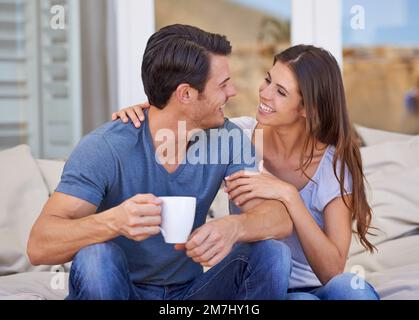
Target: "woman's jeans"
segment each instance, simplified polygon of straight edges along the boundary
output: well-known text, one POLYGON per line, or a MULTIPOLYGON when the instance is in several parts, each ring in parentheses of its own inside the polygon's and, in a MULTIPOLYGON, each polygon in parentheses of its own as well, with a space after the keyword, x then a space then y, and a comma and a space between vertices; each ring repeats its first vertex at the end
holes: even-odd
POLYGON ((344 273, 334 277, 323 286, 322 287, 314 288, 294 289, 290 290, 287 299, 290 300, 379 300, 379 296, 371 285, 355 274, 349 273, 344 273))
POLYGON ((218 264, 189 283, 175 285, 161 286, 132 283, 130 279, 126 257, 122 249, 112 242, 103 243, 89 246, 79 251, 72 264, 69 283, 69 300, 209 300, 260 300, 269 299, 273 300, 286 299, 291 266, 291 255, 289 247, 280 241, 272 240, 267 240, 254 243, 237 244, 226 258, 218 264))

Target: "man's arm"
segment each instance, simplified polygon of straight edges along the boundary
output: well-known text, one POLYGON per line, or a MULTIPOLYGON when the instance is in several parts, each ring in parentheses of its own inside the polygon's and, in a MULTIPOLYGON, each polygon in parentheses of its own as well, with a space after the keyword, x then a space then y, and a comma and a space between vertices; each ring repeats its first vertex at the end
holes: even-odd
POLYGON ((196 262, 201 264, 206 267, 211 267, 217 264, 230 253, 234 244, 238 242, 253 242, 270 239, 279 239, 287 237, 292 233, 293 225, 290 217, 284 205, 280 201, 274 200, 252 199, 240 208, 243 212, 239 215, 232 215, 211 221, 194 231, 186 244, 186 254, 196 262))
POLYGON ((96 214, 97 208, 88 202, 59 192, 53 194, 44 207, 42 212, 32 229, 27 246, 27 253, 32 264, 37 266, 42 264, 49 265, 62 264, 71 261, 76 253, 81 249, 89 245, 105 242, 121 235, 136 241, 140 241, 160 232, 158 227, 161 222, 160 209, 160 200, 152 195, 138 195, 126 201, 120 205, 104 212, 96 214))
POLYGON ((232 215, 224 218, 238 221, 239 227, 239 234, 236 242, 252 242, 270 239, 282 239, 290 236, 293 230, 293 224, 288 212, 284 204, 277 200, 254 199, 249 201, 239 208, 243 212, 239 215, 232 215))

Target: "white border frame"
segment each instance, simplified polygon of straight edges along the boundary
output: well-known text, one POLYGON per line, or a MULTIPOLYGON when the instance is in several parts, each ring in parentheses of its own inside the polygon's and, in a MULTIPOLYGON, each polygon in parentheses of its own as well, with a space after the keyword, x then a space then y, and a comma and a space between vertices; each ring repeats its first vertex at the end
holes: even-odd
POLYGON ((81 55, 81 40, 80 9, 80 0, 70 0, 68 3, 70 15, 68 15, 69 19, 69 28, 70 32, 68 32, 69 40, 69 64, 71 67, 69 74, 70 91, 72 110, 72 127, 73 131, 72 144, 75 147, 82 137, 83 134, 82 129, 82 88, 81 55))
POLYGON ((328 50, 334 55, 341 67, 343 62, 342 41, 342 4, 341 0, 292 0, 291 31, 291 41, 293 45, 302 44, 310 44, 322 47, 328 50))
POLYGON ((113 108, 123 108, 138 103, 147 101, 147 97, 144 93, 141 77, 141 70, 142 58, 148 38, 155 32, 155 11, 154 0, 113 0, 113 7, 115 11, 116 35, 116 67, 117 87, 116 100, 117 106, 113 108))

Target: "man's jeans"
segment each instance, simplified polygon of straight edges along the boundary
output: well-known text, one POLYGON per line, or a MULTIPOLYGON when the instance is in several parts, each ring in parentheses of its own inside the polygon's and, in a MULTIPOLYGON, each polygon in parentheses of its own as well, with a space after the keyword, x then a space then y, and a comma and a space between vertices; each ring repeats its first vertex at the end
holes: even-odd
POLYGON ((130 280, 127 262, 124 253, 120 247, 111 242, 93 245, 80 250, 73 262, 70 274, 68 300, 161 300, 241 300, 286 299, 287 295, 288 281, 291 270, 291 254, 288 246, 277 240, 267 240, 254 243, 237 244, 226 258, 218 264, 189 283, 179 285, 159 286, 144 284, 134 284, 130 280))

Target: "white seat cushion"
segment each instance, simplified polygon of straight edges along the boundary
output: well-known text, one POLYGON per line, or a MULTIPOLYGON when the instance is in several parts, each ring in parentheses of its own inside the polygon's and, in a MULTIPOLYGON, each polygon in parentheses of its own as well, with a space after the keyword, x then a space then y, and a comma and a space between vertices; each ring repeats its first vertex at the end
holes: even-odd
POLYGON ((0 300, 64 300, 68 294, 68 273, 60 272, 62 273, 48 272, 30 272, 13 275, 0 277, 0 300))

